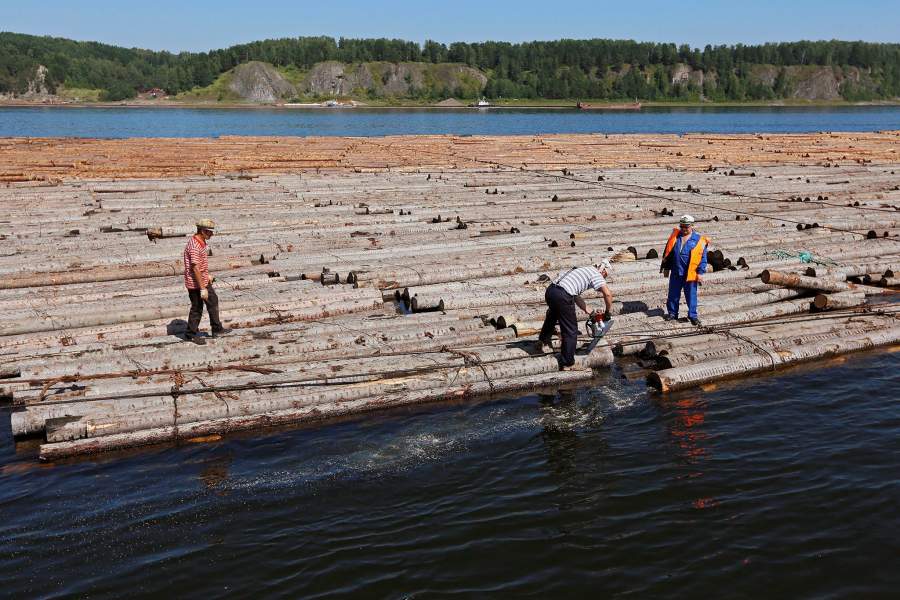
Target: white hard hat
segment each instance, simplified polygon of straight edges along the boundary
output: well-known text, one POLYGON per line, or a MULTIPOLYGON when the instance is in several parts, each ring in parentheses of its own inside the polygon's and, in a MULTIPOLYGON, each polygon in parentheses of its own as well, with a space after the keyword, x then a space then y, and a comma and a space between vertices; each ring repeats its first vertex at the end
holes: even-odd
POLYGON ((599 262, 597 266, 602 270, 611 271, 611 264, 609 259, 604 258, 599 262))
POLYGON ((695 220, 693 216, 688 214, 685 214, 680 217, 679 223, 682 224, 687 224, 691 225, 694 224, 695 220))

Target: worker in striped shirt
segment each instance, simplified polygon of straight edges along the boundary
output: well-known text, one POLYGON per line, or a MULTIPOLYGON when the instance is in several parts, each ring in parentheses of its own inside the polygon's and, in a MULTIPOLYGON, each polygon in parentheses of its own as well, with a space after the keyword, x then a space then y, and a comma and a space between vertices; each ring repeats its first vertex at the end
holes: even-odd
POLYGON ((610 270, 610 262, 604 258, 598 265, 574 268, 560 273, 546 290, 545 297, 548 308, 539 338, 539 346, 542 351, 544 345, 550 345, 556 324, 559 323, 561 335, 561 353, 559 359, 561 370, 570 370, 574 364, 574 357, 579 329, 575 309, 576 305, 586 313, 592 314, 581 295, 589 289, 595 290, 603 296, 605 303, 604 321, 611 319, 612 295, 606 283, 606 279, 610 270))
POLYGON ((208 242, 213 235, 215 227, 214 221, 207 219, 196 222, 197 232, 189 240, 183 253, 184 269, 184 282, 188 292, 191 304, 186 335, 187 339, 199 345, 205 345, 205 340, 199 335, 199 326, 202 318, 204 303, 208 311, 213 337, 223 335, 231 331, 224 328, 219 317, 218 298, 212 285, 216 279, 208 273, 208 242))

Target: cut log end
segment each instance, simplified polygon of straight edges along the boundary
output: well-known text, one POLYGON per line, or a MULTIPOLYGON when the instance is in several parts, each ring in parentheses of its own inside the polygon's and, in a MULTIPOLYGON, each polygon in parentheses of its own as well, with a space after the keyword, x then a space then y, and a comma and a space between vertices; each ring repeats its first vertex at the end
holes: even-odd
POLYGON ((664 380, 659 374, 658 372, 653 372, 647 375, 647 384, 653 388, 659 391, 664 393, 669 391, 668 386, 664 380))

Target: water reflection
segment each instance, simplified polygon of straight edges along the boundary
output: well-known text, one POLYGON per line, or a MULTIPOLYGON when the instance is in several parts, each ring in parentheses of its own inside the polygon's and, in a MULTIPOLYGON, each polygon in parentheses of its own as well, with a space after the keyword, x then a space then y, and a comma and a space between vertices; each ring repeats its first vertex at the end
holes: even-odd
MULTIPOLYGON (((679 479, 700 480, 707 474, 702 467, 710 455, 709 451, 710 437, 707 431, 706 414, 706 404, 699 396, 692 395, 683 397, 657 400, 657 404, 660 405, 668 434, 673 443, 674 457, 682 464, 688 468, 687 472, 675 478, 679 479)), ((707 496, 701 496, 690 499, 691 506, 699 510, 711 508, 718 504, 717 498, 707 496)), ((703 485, 692 485, 692 490, 703 490, 703 485)))
POLYGON ((699 465, 708 454, 706 443, 709 437, 704 428, 705 420, 705 404, 696 397, 686 397, 665 403, 666 407, 670 412, 666 421, 667 430, 677 450, 676 454, 684 464, 699 465))
POLYGON ((199 480, 207 490, 213 491, 217 494, 222 495, 227 495, 227 492, 222 485, 228 480, 229 473, 233 460, 233 456, 230 451, 223 455, 212 457, 203 463, 203 467, 198 476, 199 480))

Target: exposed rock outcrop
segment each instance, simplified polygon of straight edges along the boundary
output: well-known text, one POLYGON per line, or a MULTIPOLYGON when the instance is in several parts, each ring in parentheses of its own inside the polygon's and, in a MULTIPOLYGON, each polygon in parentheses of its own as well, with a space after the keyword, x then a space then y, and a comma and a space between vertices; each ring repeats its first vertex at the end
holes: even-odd
POLYGON ((254 61, 237 66, 234 70, 229 89, 243 99, 248 101, 266 103, 275 102, 296 95, 296 89, 270 64, 254 61))
POLYGON ((692 83, 699 87, 702 87, 704 82, 704 71, 697 69, 692 69, 689 65, 682 63, 677 63, 673 68, 671 84, 685 84, 692 83))
POLYGON ((449 63, 398 63, 376 62, 349 64, 330 61, 317 64, 310 70, 303 90, 313 94, 342 96, 366 94, 370 92, 379 96, 410 96, 423 89, 446 90, 450 93, 461 89, 475 95, 483 89, 487 82, 487 77, 476 69, 461 64, 449 63))
POLYGON ((38 65, 35 71, 34 77, 29 81, 27 90, 23 96, 26 98, 44 97, 51 94, 50 90, 48 89, 46 81, 48 70, 44 65, 38 65))
POLYGON ((448 108, 454 108, 465 107, 466 105, 462 102, 454 98, 448 98, 444 100, 436 103, 435 106, 448 108))
POLYGON ((855 67, 799 66, 780 67, 772 65, 757 65, 752 68, 751 79, 759 82, 767 86, 774 86, 777 78, 783 72, 788 97, 797 99, 826 101, 842 99, 841 86, 846 83, 851 83, 858 86, 867 87, 873 85, 868 74, 855 67))

